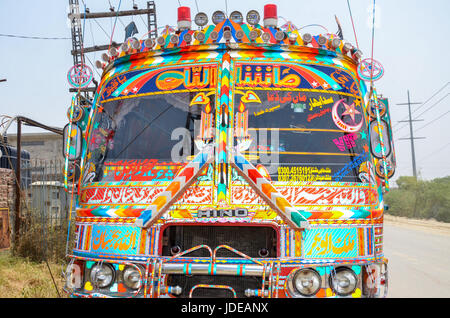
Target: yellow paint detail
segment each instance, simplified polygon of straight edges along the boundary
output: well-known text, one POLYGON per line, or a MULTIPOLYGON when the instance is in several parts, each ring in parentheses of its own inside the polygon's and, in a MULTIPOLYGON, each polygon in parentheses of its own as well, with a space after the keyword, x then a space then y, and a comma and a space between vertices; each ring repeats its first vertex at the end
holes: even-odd
POLYGON ((360 298, 361 296, 361 291, 358 287, 352 295, 352 297, 356 298, 360 298))
POLYGON ((253 219, 274 219, 277 215, 278 214, 273 211, 258 211, 254 213, 253 219))
POLYGON ((152 205, 156 205, 158 210, 160 210, 164 205, 165 203, 166 205, 167 200, 165 196, 161 196, 157 197, 153 202, 152 205))
POLYGON ((93 285, 92 287, 91 281, 90 283, 89 281, 85 283, 84 289, 88 291, 92 291, 93 289, 93 285))
POLYGON ((290 204, 286 199, 282 197, 278 197, 277 199, 276 197, 276 203, 279 208, 284 212, 285 212, 285 208, 290 206, 290 204))
POLYGON ((192 218, 192 217, 191 213, 187 210, 173 210, 175 211, 170 211, 170 216, 174 218, 192 218))
POLYGON ((326 295, 327 297, 331 297, 335 295, 334 294, 331 288, 327 288, 326 291, 326 295))
POLYGON ((222 77, 222 86, 226 86, 229 87, 230 85, 229 86, 229 81, 227 77, 225 76, 226 77, 222 77))

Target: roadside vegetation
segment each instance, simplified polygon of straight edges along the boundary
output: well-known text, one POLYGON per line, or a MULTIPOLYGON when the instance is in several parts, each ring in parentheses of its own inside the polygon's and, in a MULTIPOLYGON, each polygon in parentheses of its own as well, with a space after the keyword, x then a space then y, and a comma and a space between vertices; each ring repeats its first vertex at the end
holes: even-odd
POLYGON ((401 177, 396 181, 398 188, 392 188, 385 196, 386 203, 390 208, 385 212, 391 215, 417 219, 434 219, 437 221, 450 223, 450 176, 439 178, 429 181, 419 180, 413 177, 401 177))
POLYGON ((63 282, 61 277, 62 265, 54 263, 48 263, 53 275, 55 282, 58 287, 59 295, 55 288, 53 281, 46 263, 44 262, 34 262, 26 258, 14 256, 8 250, 0 251, 0 298, 49 298, 66 297, 66 293, 62 292, 63 282))

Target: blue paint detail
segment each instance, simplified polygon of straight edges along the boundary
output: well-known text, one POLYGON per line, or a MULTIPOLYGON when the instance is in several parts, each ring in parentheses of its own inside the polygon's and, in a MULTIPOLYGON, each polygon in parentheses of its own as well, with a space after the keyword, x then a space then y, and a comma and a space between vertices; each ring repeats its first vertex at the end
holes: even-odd
POLYGON ((361 266, 352 266, 351 269, 356 273, 354 274, 359 275, 361 272, 361 266))
POLYGON ((152 210, 144 210, 143 212, 142 210, 140 217, 139 215, 138 219, 143 220, 143 224, 146 225, 148 223, 152 216, 152 210))

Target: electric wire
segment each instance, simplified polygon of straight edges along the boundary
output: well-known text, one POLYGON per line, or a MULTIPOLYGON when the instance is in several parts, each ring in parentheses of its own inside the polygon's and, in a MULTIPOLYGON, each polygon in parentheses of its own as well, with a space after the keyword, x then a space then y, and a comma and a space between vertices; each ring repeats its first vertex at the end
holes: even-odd
POLYGON ((110 42, 108 50, 111 46, 112 42, 115 29, 118 16, 120 9, 121 1, 123 0, 119 0, 118 8, 117 11, 113 27, 112 32, 110 39, 110 42))
POLYGON ((142 15, 139 15, 140 18, 142 22, 148 31, 148 27, 149 28, 147 21, 146 23, 142 17, 142 15))
POLYGON ((446 95, 437 102, 431 106, 421 113, 422 114, 417 115, 417 117, 419 117, 436 106, 443 100, 449 96, 450 94, 450 93, 446 93, 448 94, 446 95))
POLYGON ((436 118, 427 124, 417 129, 416 132, 426 127, 427 127, 433 123, 441 119, 445 116, 450 113, 450 110, 441 115, 436 118))
POLYGON ((110 33, 109 35, 105 30, 100 24, 97 20, 98 19, 93 18, 95 19, 93 19, 105 34, 109 40, 110 37, 110 33))
MULTIPOLYGON (((437 95, 446 87, 450 84, 450 82, 448 82, 443 86, 429 98, 412 112, 412 114, 416 113, 419 110, 424 106, 437 95)), ((406 123, 405 125, 396 129, 394 132, 398 131, 406 127, 407 125, 406 123)), ((396 128, 396 126, 398 127, 398 125, 402 123, 399 122, 395 124, 394 124, 393 128, 396 128)), ((408 119, 408 116, 407 116, 400 121, 403 121, 408 119)), ((418 117, 421 115, 417 116, 418 117)))
POLYGON ((15 35, 9 34, 0 34, 0 36, 4 37, 19 38, 29 39, 44 40, 69 40, 72 38, 62 37, 50 37, 32 36, 15 35))
POLYGON ((356 31, 353 18, 351 9, 350 5, 349 0, 347 0, 347 3, 350 15, 352 25, 355 38, 355 41, 358 49, 359 49, 359 45, 358 43, 356 31))
POLYGON ((421 161, 424 159, 429 158, 434 155, 442 151, 448 147, 449 145, 450 147, 450 142, 445 145, 441 147, 435 151, 432 152, 428 154, 420 159, 418 160, 421 161))

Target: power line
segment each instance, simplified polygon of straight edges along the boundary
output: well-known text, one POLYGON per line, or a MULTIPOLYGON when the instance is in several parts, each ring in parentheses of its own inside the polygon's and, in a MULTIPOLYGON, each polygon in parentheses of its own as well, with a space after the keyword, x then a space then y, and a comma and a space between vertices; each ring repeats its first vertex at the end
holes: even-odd
POLYGON ((416 131, 418 131, 430 125, 436 121, 440 119, 446 115, 450 113, 450 110, 441 115, 436 118, 429 123, 417 129, 416 131))
POLYGON ((30 36, 17 35, 5 34, 0 34, 0 36, 6 37, 17 38, 31 39, 46 40, 69 40, 72 38, 62 37, 48 37, 30 36))
MULTIPOLYGON (((450 113, 450 110, 441 115, 436 118, 427 124, 413 131, 416 132, 428 126, 437 121, 443 117, 450 113)), ((410 138, 405 138, 406 136, 405 134, 405 136, 399 139, 399 140, 404 139, 408 139, 410 138)))
POLYGON ((437 102, 423 112, 416 117, 419 117, 425 113, 426 112, 433 108, 433 107, 437 105, 443 100, 450 95, 450 93, 449 93, 446 95, 437 102))
POLYGON ((110 37, 110 33, 109 35, 104 29, 99 23, 96 19, 93 19, 97 24, 103 31, 106 35, 109 41, 110 37))
MULTIPOLYGON (((443 86, 435 93, 429 98, 420 106, 415 110, 411 113, 413 114, 419 110, 422 107, 426 104, 438 94, 449 84, 450 84, 450 82, 448 82, 443 86)), ((398 131, 402 129, 408 125, 405 125, 395 130, 394 132, 398 131)), ((406 117, 401 120, 405 120, 409 117, 407 115, 406 117)), ((394 129, 396 125, 400 125, 399 124, 398 122, 394 127, 394 129)))
POLYGON ((429 154, 428 153, 426 157, 422 157, 419 161, 422 161, 423 159, 431 157, 431 156, 440 152, 449 146, 450 146, 450 142, 447 144, 442 147, 441 147, 435 151, 429 154))

